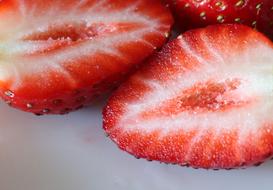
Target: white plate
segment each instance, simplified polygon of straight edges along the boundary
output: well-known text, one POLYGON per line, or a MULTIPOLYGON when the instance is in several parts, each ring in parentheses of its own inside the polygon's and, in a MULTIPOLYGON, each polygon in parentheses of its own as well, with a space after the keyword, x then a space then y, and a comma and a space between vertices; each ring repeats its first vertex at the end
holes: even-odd
POLYGON ((233 189, 248 190, 273 190, 273 162, 270 161, 257 168, 252 168, 244 170, 222 171, 215 171, 197 170, 170 165, 161 164, 156 162, 148 162, 144 160, 138 160, 124 152, 120 151, 113 142, 104 136, 101 123, 101 111, 103 103, 63 116, 46 116, 38 117, 31 114, 18 111, 0 103, 0 190, 229 190, 233 189))

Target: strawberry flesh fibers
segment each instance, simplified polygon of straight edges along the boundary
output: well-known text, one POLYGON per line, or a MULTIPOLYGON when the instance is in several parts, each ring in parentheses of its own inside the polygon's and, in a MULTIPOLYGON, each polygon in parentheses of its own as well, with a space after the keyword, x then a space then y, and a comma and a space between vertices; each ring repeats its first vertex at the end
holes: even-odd
POLYGON ((104 128, 114 142, 122 149, 137 157, 198 168, 217 169, 226 169, 250 166, 259 164, 273 155, 273 43, 260 33, 244 25, 217 25, 189 31, 181 35, 176 39, 170 42, 143 67, 126 82, 113 94, 104 110, 104 128))
POLYGON ((167 38, 173 21, 169 10, 157 0, 85 0, 81 1, 75 0, 30 0, 26 1, 20 0, 1 0, 0 6, 0 96, 11 105, 22 110, 39 114, 53 113, 51 114, 65 113, 78 108, 91 102, 97 96, 110 90, 126 77, 127 73, 134 69, 135 65, 142 61, 163 45, 167 38))

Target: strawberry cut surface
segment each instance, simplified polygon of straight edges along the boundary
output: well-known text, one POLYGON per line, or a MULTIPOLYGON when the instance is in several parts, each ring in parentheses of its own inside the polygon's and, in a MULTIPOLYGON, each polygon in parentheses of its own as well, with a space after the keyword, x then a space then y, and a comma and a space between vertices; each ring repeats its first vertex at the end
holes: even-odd
POLYGON ((170 42, 158 53, 149 60, 147 64, 125 82, 111 97, 103 112, 103 125, 106 132, 115 143, 123 150, 137 157, 185 166, 191 166, 196 168, 219 169, 229 169, 257 165, 273 156, 273 43, 260 33, 244 25, 230 25, 217 25, 189 31, 170 42))
POLYGON ((273 0, 166 0, 171 6, 177 17, 177 21, 181 24, 182 28, 186 29, 190 29, 198 27, 201 27, 213 24, 226 23, 231 23, 244 24, 256 29, 264 33, 273 40, 273 0))
POLYGON ((13 107, 38 114, 51 113, 65 113, 89 103, 97 96, 110 90, 126 77, 129 71, 163 45, 167 38, 173 21, 169 10, 157 0, 130 0, 126 1, 120 0, 69 0, 65 1, 59 0, 1 0, 0 6, 0 96, 13 107))

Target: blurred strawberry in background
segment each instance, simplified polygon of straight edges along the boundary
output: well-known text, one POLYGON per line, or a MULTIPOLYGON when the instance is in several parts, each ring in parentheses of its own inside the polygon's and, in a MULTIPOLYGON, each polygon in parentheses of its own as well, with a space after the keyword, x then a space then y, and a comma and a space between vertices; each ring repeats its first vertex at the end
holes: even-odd
POLYGON ((213 24, 230 23, 239 23, 247 25, 262 32, 272 39, 273 39, 273 0, 164 0, 165 3, 169 3, 172 9, 176 16, 177 20, 180 24, 183 30, 194 28, 201 27, 213 24))

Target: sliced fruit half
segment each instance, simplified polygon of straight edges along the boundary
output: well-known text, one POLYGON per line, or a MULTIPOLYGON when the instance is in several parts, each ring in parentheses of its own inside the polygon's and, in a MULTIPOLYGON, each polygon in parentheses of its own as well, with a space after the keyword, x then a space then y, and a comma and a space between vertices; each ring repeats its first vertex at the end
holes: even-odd
POLYGON ((135 74, 113 94, 103 112, 103 126, 106 132, 110 137, 120 148, 137 157, 185 166, 191 166, 195 168, 220 169, 226 169, 250 166, 259 164, 273 155, 273 45, 271 41, 256 31, 242 25, 216 25, 205 28, 188 31, 166 45, 161 52, 157 54, 140 70, 135 74))
POLYGON ((0 6, 0 96, 14 107, 37 114, 58 113, 68 112, 89 103, 94 97, 111 89, 119 83, 134 66, 142 61, 163 45, 169 33, 172 22, 172 17, 168 9, 157 0, 65 0, 27 0, 1 0, 0 6))

